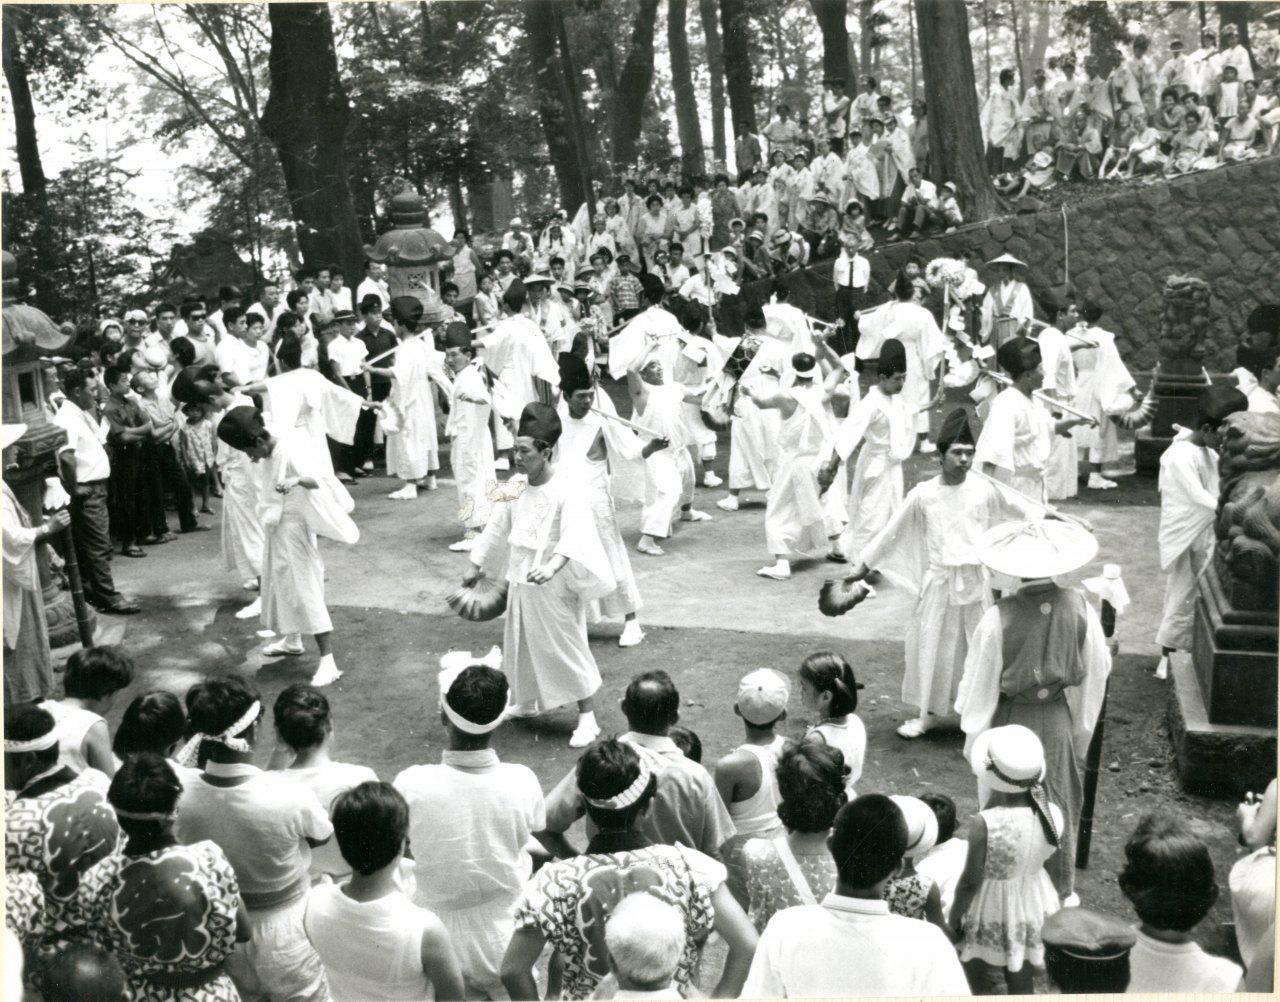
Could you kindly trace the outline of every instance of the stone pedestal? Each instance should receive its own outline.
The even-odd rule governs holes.
[[[1225,593],[1216,566],[1210,566],[1199,580],[1193,644],[1194,672],[1210,723],[1275,728],[1277,721],[1277,616],[1275,611],[1240,611],[1234,608]]]
[[[1137,475],[1158,476],[1160,459],[1164,451],[1172,441],[1174,435],[1173,424],[1190,427],[1194,425],[1198,395],[1205,389],[1205,380],[1199,369],[1193,372],[1167,374],[1162,370],[1155,381],[1156,410],[1149,427],[1139,430],[1135,437],[1135,463]]]

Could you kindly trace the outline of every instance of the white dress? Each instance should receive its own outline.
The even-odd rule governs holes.
[[[820,736],[828,745],[841,751],[845,764],[849,771],[846,781],[846,791],[850,801],[856,797],[855,787],[863,770],[867,741],[865,726],[859,717],[854,713],[850,713],[843,724],[832,721],[825,721],[811,728],[806,737]]]
[[[819,492],[818,470],[831,451],[834,425],[823,405],[823,388],[798,383],[788,392],[797,405],[795,411],[783,420],[779,435],[779,461],[775,477],[766,499],[765,528],[767,550],[770,554],[790,559],[820,556],[826,549],[828,539],[843,532],[845,525],[843,478],[838,478],[824,495]]]
[[[389,400],[397,415],[400,429],[387,435],[386,449],[388,474],[406,481],[420,480],[439,468],[438,443],[433,378],[445,386],[452,386],[443,370],[443,356],[421,336],[400,341],[392,369],[393,379]]]
[[[1020,971],[1025,963],[1042,968],[1045,955],[1039,933],[1045,919],[1060,908],[1058,894],[1044,864],[1056,851],[1046,837],[1040,819],[1030,807],[997,807],[980,811],[987,827],[986,858],[982,883],[964,917],[962,938],[958,952],[962,962],[975,959],[1012,971]],[[1049,807],[1058,832],[1062,829],[1063,817],[1055,804]]]
[[[594,695],[602,679],[587,642],[587,614],[589,601],[607,596],[617,586],[591,510],[589,490],[573,475],[556,472],[543,485],[531,486],[523,475],[514,477],[504,486],[513,499],[497,502],[488,523],[472,551],[472,561],[493,578],[504,578],[509,583],[502,662],[511,680],[511,701],[516,704],[538,703],[544,711]],[[540,585],[527,582],[528,573],[559,554],[569,560],[548,583]]]
[[[488,519],[491,505],[488,496],[490,486],[495,483],[493,441],[489,426],[492,407],[492,396],[479,365],[473,362],[455,376],[450,412],[446,431],[451,440],[450,462],[457,489],[459,519],[468,530],[482,528]]]
[[[903,500],[904,486],[902,465],[914,450],[915,432],[900,394],[888,396],[877,386],[872,386],[864,398],[851,406],[849,414],[836,432],[835,450],[846,463],[856,447],[863,443],[855,465],[848,497],[848,527],[842,538],[841,551],[849,556],[860,552],[888,522]]]

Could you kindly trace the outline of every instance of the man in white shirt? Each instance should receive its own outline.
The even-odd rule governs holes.
[[[243,297],[239,289],[233,286],[228,285],[220,287],[218,295],[219,305],[218,310],[208,313],[207,324],[215,333],[215,341],[220,341],[226,332],[225,312],[231,308],[239,308]]]
[[[1227,66],[1234,66],[1237,70],[1239,80],[1243,83],[1254,79],[1252,63],[1248,49],[1239,42],[1238,30],[1234,23],[1227,23],[1221,27],[1222,45],[1222,51],[1218,54],[1219,73]]]
[[[368,259],[365,264],[365,274],[356,291],[355,303],[362,303],[367,295],[375,295],[380,299],[384,313],[389,307],[390,300],[389,288],[385,279],[385,267],[380,263]]]
[[[1220,75],[1221,64],[1216,35],[1210,31],[1203,31],[1200,47],[1187,58],[1192,68],[1192,83],[1191,90],[1203,98],[1217,81]]]
[[[265,344],[259,343],[257,334],[250,334],[247,315],[238,307],[228,307],[224,314],[227,330],[216,350],[216,363],[221,371],[233,375],[238,391],[247,395],[264,393],[266,389],[264,381],[268,373],[269,351]],[[255,323],[255,332],[261,332],[261,323]],[[255,315],[255,322],[260,319]]]
[[[806,997],[970,995],[970,989],[954,949],[941,929],[929,923],[892,914],[883,896],[884,886],[897,869],[907,846],[907,826],[900,810],[887,796],[866,793],[840,809],[828,844],[837,869],[836,889],[819,904],[808,894],[809,903],[776,912],[762,933],[741,997],[768,998]]]
[[[111,469],[105,446],[108,430],[107,422],[99,417],[90,375],[77,369],[63,374],[61,387],[65,398],[52,420],[67,433],[67,442],[58,452],[59,471],[64,488],[71,499],[71,542],[75,547],[86,600],[102,612],[121,616],[140,612],[138,604],[127,599],[116,589],[110,566],[112,549],[108,508],[108,485]]]
[[[937,210],[938,205],[937,190],[933,182],[923,178],[921,170],[917,167],[912,167],[908,173],[908,184],[902,196],[901,206],[895,223],[890,226],[896,226],[899,236],[908,237],[916,229],[924,229],[930,220],[929,209]]]
[[[493,735],[504,720],[509,688],[503,672],[483,662],[445,668],[439,675],[440,716],[449,739],[440,764],[411,766],[395,777],[394,785],[408,801],[410,841],[421,848],[415,858],[416,888],[415,903],[436,913],[449,931],[466,984],[468,998],[501,998],[500,964],[511,934],[511,910],[533,868],[526,846],[534,833],[545,826],[542,792],[536,776],[525,765],[502,763],[491,746]]]
[[[325,349],[329,368],[326,375],[335,382],[363,398],[369,397],[367,382],[371,377],[362,369],[369,349],[363,340],[355,336],[357,321],[355,313],[349,310],[339,310],[334,315]],[[364,474],[363,470],[357,468],[355,451],[351,445],[329,438],[329,446],[334,467],[340,481],[347,483]]]
[[[308,294],[308,307],[313,325],[318,327],[328,322],[332,317],[335,310],[330,285],[330,269],[326,267],[320,267],[315,274],[315,284]]]
[[[1197,81],[1195,68],[1189,57],[1184,54],[1184,45],[1181,39],[1175,38],[1169,43],[1170,57],[1162,66],[1159,72],[1161,88],[1173,88],[1177,93],[1179,101],[1188,91],[1192,90]]]
[[[859,253],[856,238],[846,237],[840,253],[833,264],[832,279],[836,287],[836,316],[850,334],[856,337],[857,327],[857,313],[864,307],[870,279],[870,265],[867,259]]]
[[[1280,401],[1277,397],[1277,391],[1280,387],[1280,348],[1273,346],[1265,349],[1254,349],[1249,352],[1247,359],[1242,359],[1251,373],[1257,380],[1246,392],[1249,411],[1261,413],[1280,414]]]
[[[263,343],[270,344],[274,339],[276,322],[279,317],[287,308],[281,300],[280,287],[277,282],[267,281],[262,287],[259,300],[248,307],[245,314],[249,316],[257,315],[262,317],[263,327]]]
[[[331,266],[329,270],[330,274],[329,292],[335,312],[341,311],[354,312],[351,289],[345,286],[345,274],[342,269],[336,266]]]

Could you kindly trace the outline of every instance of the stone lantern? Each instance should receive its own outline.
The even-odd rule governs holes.
[[[50,420],[47,398],[53,388],[43,360],[63,348],[69,340],[43,311],[19,301],[20,289],[16,258],[6,250],[0,257],[3,278],[2,343],[3,369],[3,422],[27,424],[27,430],[15,447],[16,462],[14,468],[4,470],[4,478],[35,524],[42,520],[45,479],[57,473],[56,451],[66,442],[65,432]],[[36,551],[51,648],[78,641],[77,622],[70,594],[60,586],[50,563],[48,547],[38,546]]]
[[[365,247],[368,259],[385,265],[390,296],[413,296],[420,299],[425,307],[439,302],[439,266],[453,257],[452,245],[426,223],[427,212],[423,198],[411,190],[405,190],[391,199],[390,208],[394,227],[380,236],[373,247]]]

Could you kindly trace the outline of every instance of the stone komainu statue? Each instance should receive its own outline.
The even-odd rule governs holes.
[[[1243,412],[1228,417],[1220,447],[1220,495],[1215,527],[1217,543],[1214,560],[1218,576],[1233,607],[1238,610],[1274,611],[1277,605],[1280,550],[1280,415]]]

